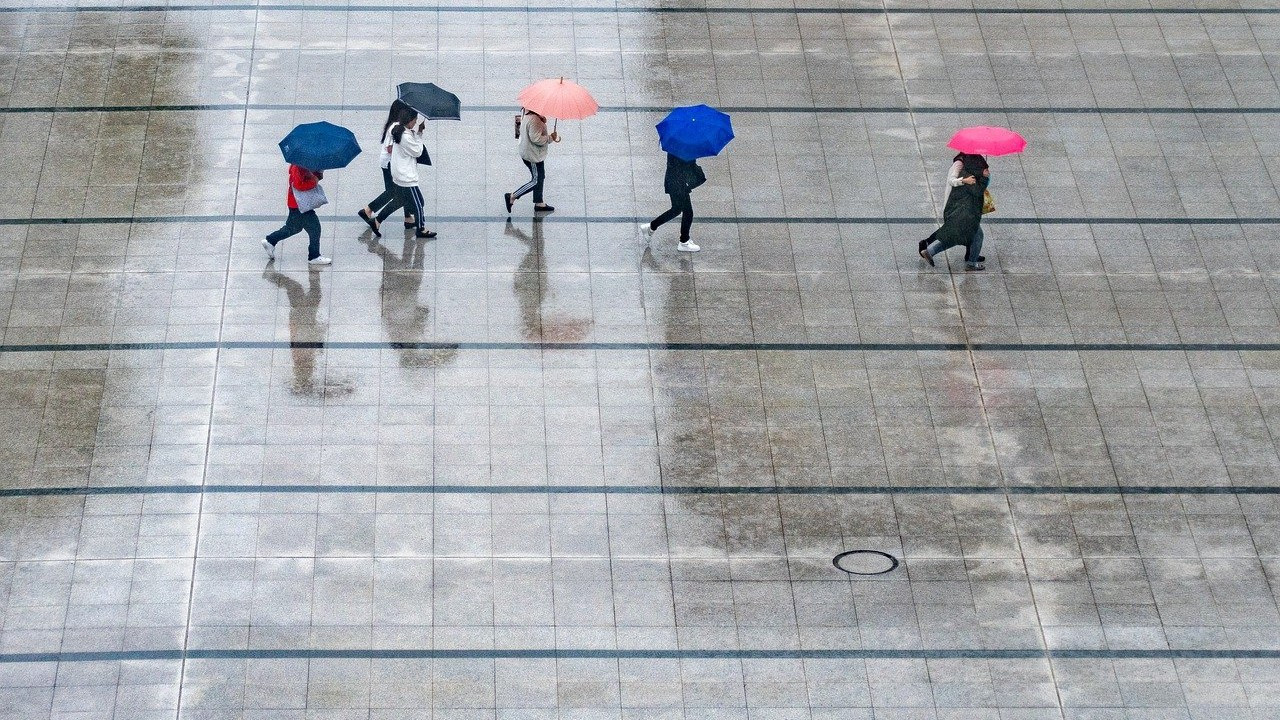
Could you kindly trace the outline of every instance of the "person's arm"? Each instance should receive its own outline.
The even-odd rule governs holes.
[[[405,130],[402,134],[399,144],[403,151],[411,157],[417,158],[421,156],[424,149],[422,137],[423,133],[421,123],[417,127]]]
[[[965,181],[961,176],[963,169],[963,162],[956,160],[949,170],[947,180],[950,187],[957,187],[965,183]]]

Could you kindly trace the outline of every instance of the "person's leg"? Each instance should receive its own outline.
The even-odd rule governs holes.
[[[984,234],[980,226],[971,241],[966,254],[966,263],[972,266],[980,263],[981,251],[983,246]]]
[[[918,251],[923,252],[930,243],[936,240],[937,230],[935,230],[928,236],[924,240],[919,241],[918,246]]]
[[[309,237],[308,260],[312,260],[320,256],[320,248],[321,226],[319,219],[314,210],[300,214],[301,225],[306,231]]]
[[[273,246],[282,240],[292,236],[303,230],[303,225],[302,214],[295,208],[290,208],[284,225],[279,229],[267,235],[265,240]]]
[[[364,208],[367,214],[372,215],[380,211],[387,203],[392,202],[396,199],[395,187],[391,179],[389,168],[382,168],[382,172],[384,183],[384,191],[377,196]]]
[[[416,219],[416,232],[420,234],[424,232],[424,201],[418,185],[407,188],[414,211],[414,215]]]
[[[693,211],[690,194],[681,196],[681,210],[682,214],[680,236],[681,243],[689,241],[690,235],[690,230],[693,219]]]
[[[655,218],[649,225],[651,231],[660,227],[664,224],[682,213],[683,209],[679,204],[677,196],[673,195],[671,196],[672,207]]]
[[[532,192],[535,205],[545,205],[543,193],[545,177],[545,162],[541,161],[534,164],[532,171],[532,176],[535,183]]]
[[[408,201],[408,196],[407,189],[399,186],[393,183],[391,189],[391,198],[377,215],[377,222],[382,222],[400,208],[404,208],[405,221],[408,222],[412,213],[412,203]]]
[[[510,195],[513,201],[522,197],[537,188],[539,193],[535,195],[535,202],[541,202],[540,197],[540,182],[538,169],[537,165],[526,160],[522,160],[531,174],[531,179]]]

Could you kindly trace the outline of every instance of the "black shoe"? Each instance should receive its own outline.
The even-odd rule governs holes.
[[[504,199],[506,207],[508,214],[511,214],[513,207],[514,200],[511,193],[504,194]]]
[[[417,227],[416,221],[409,221],[405,220],[403,224],[404,228],[413,228]]]
[[[547,213],[554,212],[555,208],[552,206],[544,204],[544,205],[534,207],[535,212]]]
[[[979,255],[977,259],[978,262],[984,262],[987,258],[983,255]]]
[[[931,266],[937,267],[933,257],[928,253],[927,249],[923,249],[919,251],[919,255]]]
[[[379,223],[362,209],[356,214],[368,225],[375,237],[381,237],[380,228]]]
[[[420,238],[426,238],[428,239],[437,237],[437,233],[434,231],[424,230],[420,230],[415,233],[415,237]]]

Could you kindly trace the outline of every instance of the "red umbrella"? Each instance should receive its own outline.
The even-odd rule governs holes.
[[[597,113],[599,106],[591,95],[584,87],[563,78],[541,80],[525,88],[518,94],[517,99],[521,106],[543,116],[557,119],[583,119]]]
[[[1024,138],[1014,131],[1005,128],[985,126],[975,126],[956,131],[947,146],[965,153],[996,156],[1023,152],[1027,144]]]

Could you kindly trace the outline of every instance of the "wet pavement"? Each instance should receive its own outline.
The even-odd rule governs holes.
[[[0,6],[0,719],[247,720],[593,719],[1171,720],[1280,718],[1280,454],[1280,195],[1280,14],[1269,2],[1022,2],[974,10],[966,3],[574,3],[491,7],[193,1],[174,8],[37,0]],[[463,98],[462,122],[431,122],[423,190],[434,241],[402,236],[394,217],[379,242],[353,214],[382,187],[373,149],[395,82],[434,81]],[[930,269],[915,254],[939,210],[951,131],[972,123],[1012,126],[1029,139],[1027,154],[993,159],[986,273],[965,273],[957,250]],[[672,105],[700,102],[731,111],[737,136],[694,196],[696,256],[676,252],[673,226],[644,243],[635,226],[667,207],[654,125]],[[353,128],[367,153],[325,177],[322,250],[335,264],[308,269],[303,238],[287,239],[269,264],[258,241],[283,220],[284,168],[276,143],[294,124],[324,119]],[[507,221],[501,196],[527,179],[511,134],[515,92],[533,80],[564,75],[592,89],[601,114],[563,125],[546,167],[551,216],[535,219],[526,200]]]

